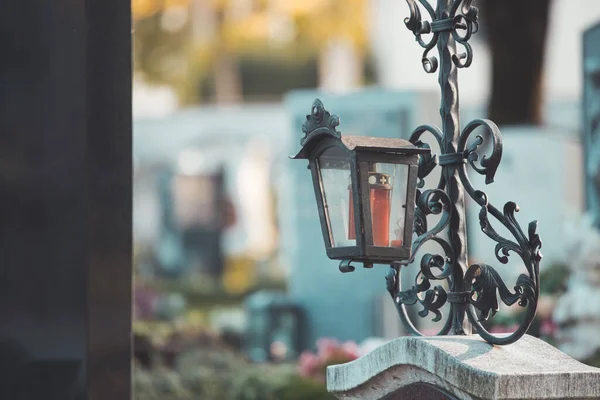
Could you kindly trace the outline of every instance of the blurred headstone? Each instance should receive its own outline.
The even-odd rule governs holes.
[[[590,360],[600,353],[600,337],[596,334],[600,329],[600,234],[600,82],[600,49],[598,45],[600,38],[600,23],[585,32],[583,36],[584,97],[583,102],[584,116],[582,136],[585,157],[585,185],[587,214],[582,220],[568,225],[565,231],[566,241],[564,246],[571,274],[567,284],[567,291],[558,299],[553,315],[554,322],[558,325],[557,344],[562,351],[580,360]]]
[[[279,205],[282,247],[287,263],[290,267],[289,286],[290,294],[306,311],[308,327],[308,346],[320,337],[333,337],[343,341],[348,340],[360,341],[381,334],[378,312],[380,295],[385,294],[385,274],[388,267],[378,266],[371,270],[358,269],[350,274],[341,274],[338,268],[339,262],[330,260],[326,257],[311,177],[306,164],[298,161],[287,161],[279,175],[281,199]],[[286,98],[285,103],[290,115],[291,135],[287,145],[287,153],[291,155],[300,147],[301,128],[315,98],[320,98],[328,111],[339,116],[341,122],[339,128],[342,135],[357,135],[396,138],[407,138],[418,125],[428,123],[439,124],[438,97],[434,94],[414,92],[398,92],[371,89],[343,95],[335,95],[309,90],[292,92]]]
[[[162,210],[162,232],[158,248],[158,256],[162,275],[177,277],[183,274],[201,275],[219,278],[222,274],[224,261],[221,245],[224,222],[226,202],[223,183],[224,173],[223,168],[211,173],[192,173],[178,169],[174,171],[166,170],[160,178],[159,188]]]
[[[572,223],[565,231],[565,243],[563,247],[567,255],[570,274],[567,284],[567,290],[558,298],[553,313],[553,319],[559,328],[556,334],[557,346],[568,355],[585,362],[591,360],[600,353],[600,336],[596,333],[600,331],[600,280],[600,232],[593,224],[591,218],[585,219]]]
[[[262,362],[271,361],[278,362],[294,360],[298,357],[304,346],[305,338],[305,323],[304,314],[299,306],[291,299],[282,293],[266,291],[262,291],[253,294],[247,298],[244,305],[247,320],[243,348],[246,355],[254,362]]]
[[[585,32],[583,38],[583,75],[583,86],[584,90],[583,107],[584,120],[583,129],[583,143],[585,151],[585,174],[586,208],[598,226],[600,222],[600,46],[600,23]]]

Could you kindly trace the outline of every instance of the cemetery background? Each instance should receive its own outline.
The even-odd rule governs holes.
[[[324,253],[310,180],[303,167],[286,159],[298,147],[300,125],[314,97],[319,96],[331,111],[340,115],[342,133],[404,138],[419,123],[438,123],[436,81],[422,73],[419,49],[399,18],[408,13],[404,1],[378,0],[346,2],[166,1],[161,8],[153,1],[132,0],[135,21],[134,148],[134,226],[136,398],[331,399],[324,391],[324,365],[352,360],[387,339],[404,334],[384,287],[384,269],[362,270],[344,277]],[[506,146],[502,166],[489,194],[500,201],[514,199],[522,206],[520,221],[539,219],[543,242],[542,288],[545,293],[532,332],[590,365],[600,366],[599,344],[592,341],[600,325],[600,314],[575,315],[565,290],[598,271],[594,256],[600,247],[596,227],[589,227],[585,196],[591,185],[584,175],[585,148],[580,138],[585,126],[582,109],[584,64],[581,44],[583,30],[600,20],[600,4],[592,0],[554,0],[551,4],[544,69],[543,122],[535,126],[501,126]],[[490,99],[490,52],[485,41],[475,36],[473,44],[477,57],[468,74],[459,74],[462,120],[484,116]],[[299,307],[286,327],[268,329],[264,316],[250,317],[250,309],[263,301],[250,294],[264,291],[264,304]],[[493,252],[483,235],[470,234],[470,259],[488,259]],[[510,330],[513,316],[505,311],[496,331]],[[470,232],[479,230],[476,215],[468,215]],[[519,156],[525,147],[538,149],[531,158]],[[328,5],[338,11],[333,18],[322,9]],[[501,273],[515,273],[515,266],[509,265]],[[285,297],[269,296],[270,292],[284,292]],[[298,340],[293,337],[296,330],[304,332]],[[569,230],[568,221],[579,221]],[[579,327],[575,318],[586,322]]]

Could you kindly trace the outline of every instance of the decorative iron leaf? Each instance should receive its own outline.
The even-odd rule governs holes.
[[[325,108],[320,99],[315,99],[312,105],[311,112],[310,114],[306,116],[306,119],[302,126],[302,130],[305,136],[301,140],[301,145],[304,146],[309,139],[313,136],[321,134],[328,134],[335,137],[341,137],[341,133],[336,128],[340,123],[339,116],[330,114]]]
[[[515,304],[518,300],[521,307],[526,307],[530,301],[534,301],[536,292],[534,281],[528,276],[522,273],[518,278],[514,293],[510,291],[496,270],[492,267],[486,264],[473,264],[466,272],[465,279],[471,286],[472,297],[471,302],[481,313],[480,321],[485,321],[494,316],[499,309],[499,305],[498,296],[507,307]]]

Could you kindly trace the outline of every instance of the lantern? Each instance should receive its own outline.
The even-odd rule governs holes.
[[[417,187],[419,154],[428,153],[428,149],[418,148],[406,140],[400,139],[352,136],[342,136],[336,129],[340,119],[326,111],[321,101],[317,99],[302,128],[305,135],[301,140],[302,150],[292,159],[307,159],[311,171],[326,250],[329,258],[344,261],[347,269],[350,261],[363,262],[368,268],[374,264],[388,264],[409,259],[411,255],[415,201]]]

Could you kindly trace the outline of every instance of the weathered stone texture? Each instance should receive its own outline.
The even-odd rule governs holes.
[[[389,342],[357,360],[346,364],[329,367],[327,373],[327,389],[341,399],[384,400],[411,397],[398,395],[403,391],[414,390],[428,391],[426,385],[407,386],[417,384],[428,384],[438,388],[446,394],[432,392],[421,399],[493,399],[514,400],[537,399],[600,399],[600,369],[589,367],[575,360],[539,339],[527,335],[517,342],[507,346],[494,346],[484,342],[478,335],[468,336],[424,337],[401,337]]]

